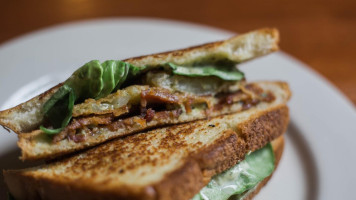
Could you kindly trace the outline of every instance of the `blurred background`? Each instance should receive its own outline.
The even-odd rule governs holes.
[[[356,8],[356,0],[299,0],[295,1],[275,0],[233,1],[221,0],[217,1],[207,0],[183,0],[177,1],[155,0],[150,1],[145,0],[47,0],[0,0],[0,46],[24,34],[52,26],[70,22],[95,19],[126,17],[144,17],[175,20],[205,25],[238,33],[242,33],[263,27],[277,27],[281,33],[281,41],[280,45],[282,50],[305,63],[327,79],[342,92],[356,105]],[[16,149],[1,156],[0,160],[0,170],[4,168],[22,168],[26,166],[17,159],[20,152]],[[0,172],[0,200],[5,196],[4,186]],[[306,142],[300,139],[292,138],[301,141],[298,145],[303,146]],[[31,163],[32,166],[38,163]],[[298,137],[296,133],[293,137]]]
[[[174,1],[155,0],[151,1],[143,0],[133,0],[129,1],[115,0],[36,0],[29,1],[23,0],[0,0],[0,45],[7,41],[23,34],[49,26],[73,21],[99,18],[116,17],[149,17],[170,19],[197,23],[215,27],[235,32],[243,32],[262,27],[276,27],[280,30],[282,37],[281,46],[282,50],[297,58],[310,66],[325,77],[335,85],[356,105],[356,58],[355,54],[356,40],[356,0],[318,0],[312,1],[308,0],[288,1],[281,0],[229,1],[222,0],[218,1],[203,0],[190,1],[186,0]]]

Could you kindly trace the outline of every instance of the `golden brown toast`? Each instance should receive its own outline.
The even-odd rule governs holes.
[[[39,167],[22,170],[14,170],[4,171],[5,181],[14,197],[19,200],[24,199],[168,199],[190,199],[203,187],[210,181],[211,177],[231,167],[243,159],[245,154],[263,147],[269,142],[281,136],[286,130],[289,119],[288,108],[284,105],[267,106],[266,108],[258,112],[249,110],[241,113],[221,116],[208,120],[203,120],[190,123],[172,126],[130,136],[115,140],[69,158]]]

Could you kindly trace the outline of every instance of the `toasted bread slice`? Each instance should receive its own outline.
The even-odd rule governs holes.
[[[272,105],[261,105],[245,112],[221,116],[208,120],[204,120],[157,129],[115,140],[69,158],[46,165],[29,169],[4,171],[4,177],[10,191],[16,199],[143,199],[190,199],[203,187],[210,181],[211,177],[231,167],[243,159],[245,154],[263,147],[269,142],[281,136],[286,130],[289,119],[288,108],[283,104],[276,104]]]
[[[155,118],[148,123],[143,123],[138,126],[131,126],[128,128],[123,127],[117,130],[110,130],[110,127],[101,127],[98,131],[99,133],[87,138],[84,142],[77,143],[72,140],[65,139],[55,143],[51,141],[47,135],[41,131],[36,131],[26,134],[19,134],[18,146],[22,149],[22,159],[27,160],[33,160],[45,158],[46,159],[51,158],[86,148],[86,147],[96,145],[113,138],[125,136],[151,128],[159,126],[182,123],[206,118],[206,114],[205,110],[194,108],[190,114],[184,113],[177,117],[170,118],[168,117]],[[256,82],[255,84],[264,90],[265,92],[273,94],[275,98],[274,102],[268,103],[264,102],[259,104],[254,108],[250,108],[247,113],[259,112],[265,110],[267,107],[285,104],[290,96],[289,86],[283,82],[265,82]],[[230,105],[224,105],[218,110],[211,111],[209,114],[210,117],[215,117],[224,114],[234,113],[240,111],[241,113],[241,104],[236,105],[232,104]],[[139,120],[138,116],[131,119]]]
[[[144,56],[137,57],[123,60],[137,66],[152,65],[161,65],[170,62],[180,65],[191,65],[191,64],[204,62],[208,60],[218,60],[221,58],[225,58],[240,63],[278,50],[279,37],[279,33],[277,29],[269,28],[266,28],[246,33],[229,39],[228,40],[215,42],[189,48]]]
[[[139,67],[144,66],[154,66],[170,62],[177,64],[188,65],[190,64],[207,60],[215,60],[222,57],[227,58],[239,63],[278,50],[279,35],[277,29],[268,29],[266,28],[240,35],[224,41],[216,42],[203,45],[180,50],[138,57],[125,60],[123,60]],[[45,102],[57,91],[61,84],[60,84],[28,101],[13,108],[0,112],[0,125],[4,126],[12,130],[16,133],[27,133],[37,129],[43,123],[44,113],[42,112],[42,108]]]

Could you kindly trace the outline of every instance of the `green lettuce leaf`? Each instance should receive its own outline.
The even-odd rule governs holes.
[[[230,81],[238,81],[243,79],[245,75],[234,66],[218,66],[206,65],[190,67],[191,66],[182,66],[176,65],[172,63],[167,63],[167,64],[172,70],[173,74],[185,76],[195,77],[208,76],[215,76],[223,80]]]
[[[158,67],[138,67],[122,61],[116,60],[109,60],[101,63],[97,60],[94,60],[87,63],[72,74],[52,97],[44,104],[43,111],[46,118],[50,121],[51,128],[45,128],[44,126],[40,126],[41,130],[50,135],[56,134],[62,131],[67,126],[71,119],[73,107],[75,103],[84,101],[85,99],[90,98],[98,99],[104,97],[113,92],[119,89],[129,81],[133,80],[141,74],[152,69],[161,69]],[[244,74],[236,69],[234,66],[226,67],[228,66],[190,66],[190,67],[174,65],[173,63],[168,63],[160,67],[164,70],[169,71],[173,74],[192,77],[203,76],[215,76],[227,81],[238,81],[244,79]]]
[[[233,167],[227,170],[222,173],[215,176],[212,179],[198,194],[194,196],[192,200],[215,200],[240,199],[243,193],[256,186],[260,182],[267,177],[272,173],[275,167],[274,165],[275,161],[274,152],[270,143],[263,148],[251,153],[246,155],[245,159]]]
[[[71,119],[73,107],[75,102],[82,101],[88,98],[94,98],[96,99],[104,97],[116,90],[123,84],[128,77],[137,76],[140,70],[144,70],[145,67],[138,68],[126,62],[110,60],[101,63],[97,60],[94,60],[87,63],[72,74],[57,91],[44,105],[43,110],[42,110],[53,128],[45,128],[44,126],[40,126],[41,130],[50,135],[56,134],[62,131],[69,123]]]

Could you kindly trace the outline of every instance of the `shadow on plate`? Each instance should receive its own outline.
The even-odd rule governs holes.
[[[3,176],[3,170],[12,169],[20,169],[30,167],[37,166],[43,163],[44,162],[24,162],[19,159],[19,158],[21,154],[20,150],[16,147],[11,148],[7,151],[0,154],[0,171],[1,169],[0,178],[0,199],[7,199],[7,191]]]
[[[288,137],[292,138],[291,139],[291,142],[294,147],[297,151],[301,161],[303,162],[301,164],[303,168],[303,171],[308,172],[304,174],[306,182],[305,186],[306,192],[307,190],[306,196],[302,199],[309,200],[314,200],[318,199],[319,187],[319,176],[314,156],[311,150],[308,141],[302,136],[301,132],[293,122],[291,122],[288,128]]]

